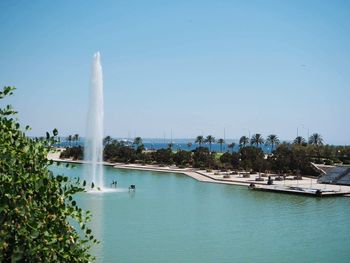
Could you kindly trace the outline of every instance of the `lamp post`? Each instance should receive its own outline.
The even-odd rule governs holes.
[[[304,130],[305,126],[304,128],[304,124],[299,124],[301,125],[297,126],[297,138],[299,135],[299,128],[303,128]]]
[[[224,150],[225,152],[226,144],[226,127],[224,127]]]

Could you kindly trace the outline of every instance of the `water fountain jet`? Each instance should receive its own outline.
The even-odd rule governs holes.
[[[84,157],[86,164],[85,179],[89,184],[94,183],[96,189],[101,189],[102,191],[104,187],[103,176],[103,118],[104,114],[103,109],[104,109],[103,90],[103,77],[99,51],[93,55],[93,60],[90,87],[90,94],[88,111],[85,143],[84,152]]]

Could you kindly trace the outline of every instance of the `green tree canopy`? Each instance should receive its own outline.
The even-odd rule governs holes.
[[[196,137],[195,143],[198,143],[199,145],[200,148],[204,142],[205,139],[204,138],[202,135],[200,135]]]
[[[247,170],[249,169],[253,169],[255,171],[260,171],[262,168],[264,160],[264,154],[261,148],[257,148],[252,146],[247,146],[249,147],[244,147],[240,149],[240,153],[241,157],[242,167]]]
[[[249,144],[249,138],[245,136],[242,136],[239,141],[239,144],[241,148],[247,146],[245,145]]]
[[[298,145],[302,145],[306,144],[306,143],[305,139],[301,136],[297,136],[294,140],[293,143]]]
[[[318,146],[322,146],[323,144],[323,139],[321,135],[317,133],[312,134],[309,138],[309,144],[314,145],[318,147]]]
[[[105,146],[110,144],[111,142],[112,144],[113,138],[112,140],[111,136],[107,135],[109,136],[106,136],[103,140],[103,145]]]
[[[169,148],[167,149],[159,149],[155,152],[152,154],[154,154],[154,158],[157,163],[161,164],[165,164],[169,165],[173,163],[173,154],[171,149]]]
[[[228,148],[232,149],[231,150],[231,152],[232,154],[235,146],[235,143],[230,143],[229,145],[228,143]]]
[[[226,152],[219,157],[221,158],[219,158],[221,163],[224,164],[231,164],[232,158],[232,154],[228,152]]]
[[[177,166],[178,165],[187,165],[192,163],[192,152],[183,150],[179,150],[175,153],[174,158],[174,160]]]
[[[134,145],[138,146],[143,144],[143,141],[141,137],[135,137],[133,143]]]
[[[211,154],[208,148],[204,147],[199,147],[194,150],[193,159],[194,163],[194,167],[198,168],[211,167],[213,166],[215,161],[214,158],[213,154]]]
[[[225,145],[225,140],[221,138],[219,139],[217,140],[219,141],[217,141],[220,146],[220,152],[222,152],[222,147],[224,143]]]
[[[274,146],[278,145],[280,142],[277,135],[273,134],[269,134],[271,135],[268,135],[266,141],[266,145],[270,145],[271,147],[271,152],[273,152],[274,148]]]
[[[256,147],[258,147],[265,142],[264,141],[264,140],[261,134],[254,134],[251,139],[250,141],[251,145],[256,145]]]
[[[86,227],[86,223],[90,216],[77,206],[73,195],[84,190],[84,189],[64,176],[55,176],[48,168],[52,161],[47,160],[47,155],[57,136],[57,129],[51,134],[47,133],[46,140],[40,140],[27,137],[14,117],[16,113],[9,105],[0,109],[0,235],[0,262],[88,262],[93,259],[88,250],[91,244],[88,240],[96,241],[91,234],[91,230]],[[11,94],[14,88],[6,87],[0,93],[0,99]],[[81,235],[70,225],[74,220],[82,230]],[[29,129],[28,125],[25,130]]]
[[[215,137],[211,136],[213,135],[208,135],[205,140],[205,142],[209,144],[209,149],[211,153],[211,147],[213,143],[215,143],[216,140]]]

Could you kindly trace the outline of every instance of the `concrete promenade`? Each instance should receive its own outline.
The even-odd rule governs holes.
[[[274,181],[272,185],[267,185],[267,179],[265,175],[264,181],[255,181],[260,176],[257,174],[252,174],[245,178],[242,174],[232,175],[225,172],[213,171],[211,172],[190,168],[181,169],[176,167],[161,167],[154,165],[121,164],[115,164],[114,168],[152,171],[163,172],[182,173],[199,181],[203,182],[225,184],[245,186],[249,186],[253,182],[261,190],[281,192],[289,192],[297,195],[299,192],[289,188],[291,187],[295,187],[307,190],[322,190],[323,194],[328,196],[335,195],[345,195],[350,194],[350,186],[343,186],[317,183],[317,179],[305,177],[300,180],[296,180],[291,176],[287,176],[285,181]],[[276,175],[270,175],[274,178]],[[224,178],[228,176],[230,178]]]

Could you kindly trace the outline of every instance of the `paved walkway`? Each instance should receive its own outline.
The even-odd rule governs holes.
[[[212,172],[208,172],[201,170],[190,168],[181,169],[176,167],[161,167],[154,165],[121,164],[118,164],[113,167],[121,169],[129,169],[140,170],[153,171],[164,172],[181,173],[202,182],[236,185],[248,186],[252,183],[259,185],[260,188],[270,189],[272,187],[267,185],[267,180],[262,182],[254,180],[260,175],[256,174],[252,174],[249,178],[245,178],[241,175],[230,175],[230,178],[223,178],[227,173]],[[275,181],[273,186],[277,186],[280,188],[299,187],[305,189],[318,189],[324,191],[333,191],[343,194],[350,194],[350,186],[341,186],[337,185],[321,184],[317,183],[317,179],[303,177],[303,180],[293,180]],[[292,179],[292,177],[288,177],[286,178]]]

